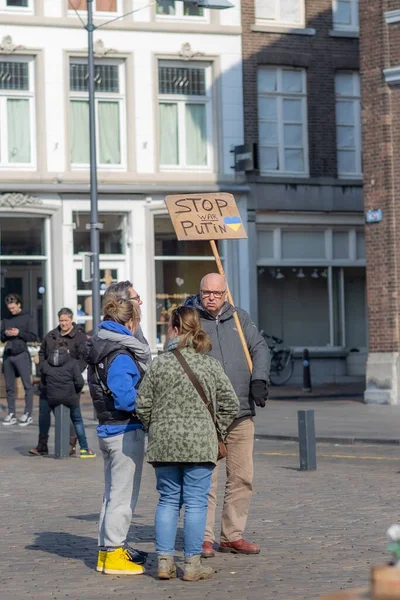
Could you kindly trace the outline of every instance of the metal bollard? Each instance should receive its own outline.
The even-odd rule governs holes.
[[[68,458],[69,456],[70,421],[70,412],[69,408],[63,405],[58,405],[55,409],[55,458]]]
[[[317,467],[316,462],[316,446],[315,433],[314,410],[300,410],[298,413],[298,426],[299,442],[300,464],[300,470],[316,470]]]
[[[305,392],[312,392],[311,376],[310,371],[310,364],[309,353],[308,349],[304,349],[303,352],[303,386],[302,391]]]

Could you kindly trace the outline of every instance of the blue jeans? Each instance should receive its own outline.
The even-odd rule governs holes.
[[[208,495],[211,484],[211,478],[214,467],[211,463],[203,464],[178,463],[174,465],[159,466],[155,468],[157,484],[157,490],[160,495],[155,517],[156,539],[156,553],[174,555],[176,534],[180,511],[183,504],[185,505],[184,524],[184,555],[188,557],[201,554],[205,531],[208,502]]]
[[[82,450],[88,450],[88,444],[86,436],[85,429],[81,412],[80,405],[70,408],[70,417],[75,429],[76,435],[78,438],[81,451]]]
[[[51,423],[51,413],[53,410],[49,405],[47,398],[43,395],[41,395],[39,401],[39,434],[42,436],[48,436]],[[83,421],[81,413],[80,406],[70,408],[70,417],[80,444],[80,449],[88,449],[88,445]],[[70,437],[74,437],[74,432],[70,429]]]

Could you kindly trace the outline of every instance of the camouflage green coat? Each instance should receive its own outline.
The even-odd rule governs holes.
[[[136,411],[149,435],[146,459],[150,462],[210,462],[216,464],[218,451],[217,435],[210,413],[188,377],[172,352],[166,352],[155,359],[149,368],[140,387],[136,405]],[[180,350],[201,384],[207,397],[211,400],[215,410],[218,404],[217,420],[220,431],[223,435],[238,413],[239,403],[231,384],[218,361],[204,354],[196,353],[193,348],[188,347]]]

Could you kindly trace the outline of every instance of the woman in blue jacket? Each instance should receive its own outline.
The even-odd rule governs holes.
[[[104,319],[99,326],[99,330],[89,345],[87,356],[89,388],[99,423],[97,430],[99,445],[104,460],[105,490],[99,525],[99,549],[97,570],[106,574],[123,575],[136,575],[144,572],[144,564],[147,554],[127,547],[126,540],[139,492],[144,455],[145,434],[141,423],[135,413],[137,390],[145,369],[146,365],[138,360],[141,355],[141,343],[133,336],[140,319],[139,309],[129,300],[110,298],[103,307]]]

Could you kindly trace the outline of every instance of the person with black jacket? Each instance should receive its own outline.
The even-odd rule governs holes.
[[[8,410],[8,414],[3,421],[3,425],[10,426],[17,423],[15,403],[15,389],[16,377],[20,377],[25,391],[25,411],[19,420],[19,426],[26,426],[32,423],[33,403],[33,389],[31,379],[31,360],[26,343],[39,341],[35,322],[30,313],[22,308],[22,300],[18,294],[8,294],[5,299],[5,303],[11,316],[2,320],[1,327],[1,340],[5,345],[3,355],[3,371],[5,379]]]
[[[41,389],[45,394],[50,409],[54,411],[55,407],[61,404],[67,406],[70,410],[70,416],[75,428],[79,441],[81,458],[94,458],[96,455],[88,446],[84,425],[79,404],[79,395],[82,390],[84,385],[84,381],[77,361],[71,358],[67,342],[61,338],[55,342],[54,348],[42,365],[41,374]],[[41,451],[40,454],[47,454],[48,452]]]
[[[73,313],[71,309],[64,307],[58,311],[59,325],[45,336],[41,344],[39,352],[39,373],[41,373],[44,364],[54,349],[59,340],[64,340],[68,347],[70,358],[77,362],[81,373],[86,369],[86,362],[84,358],[85,348],[87,337],[84,331],[73,322]],[[39,407],[39,437],[37,447],[29,450],[29,453],[34,455],[43,454],[47,454],[48,450],[47,445],[49,428],[50,430],[52,408],[49,404],[45,389],[40,392]],[[77,440],[74,427],[71,422],[70,435],[70,455],[75,455],[76,444]]]

